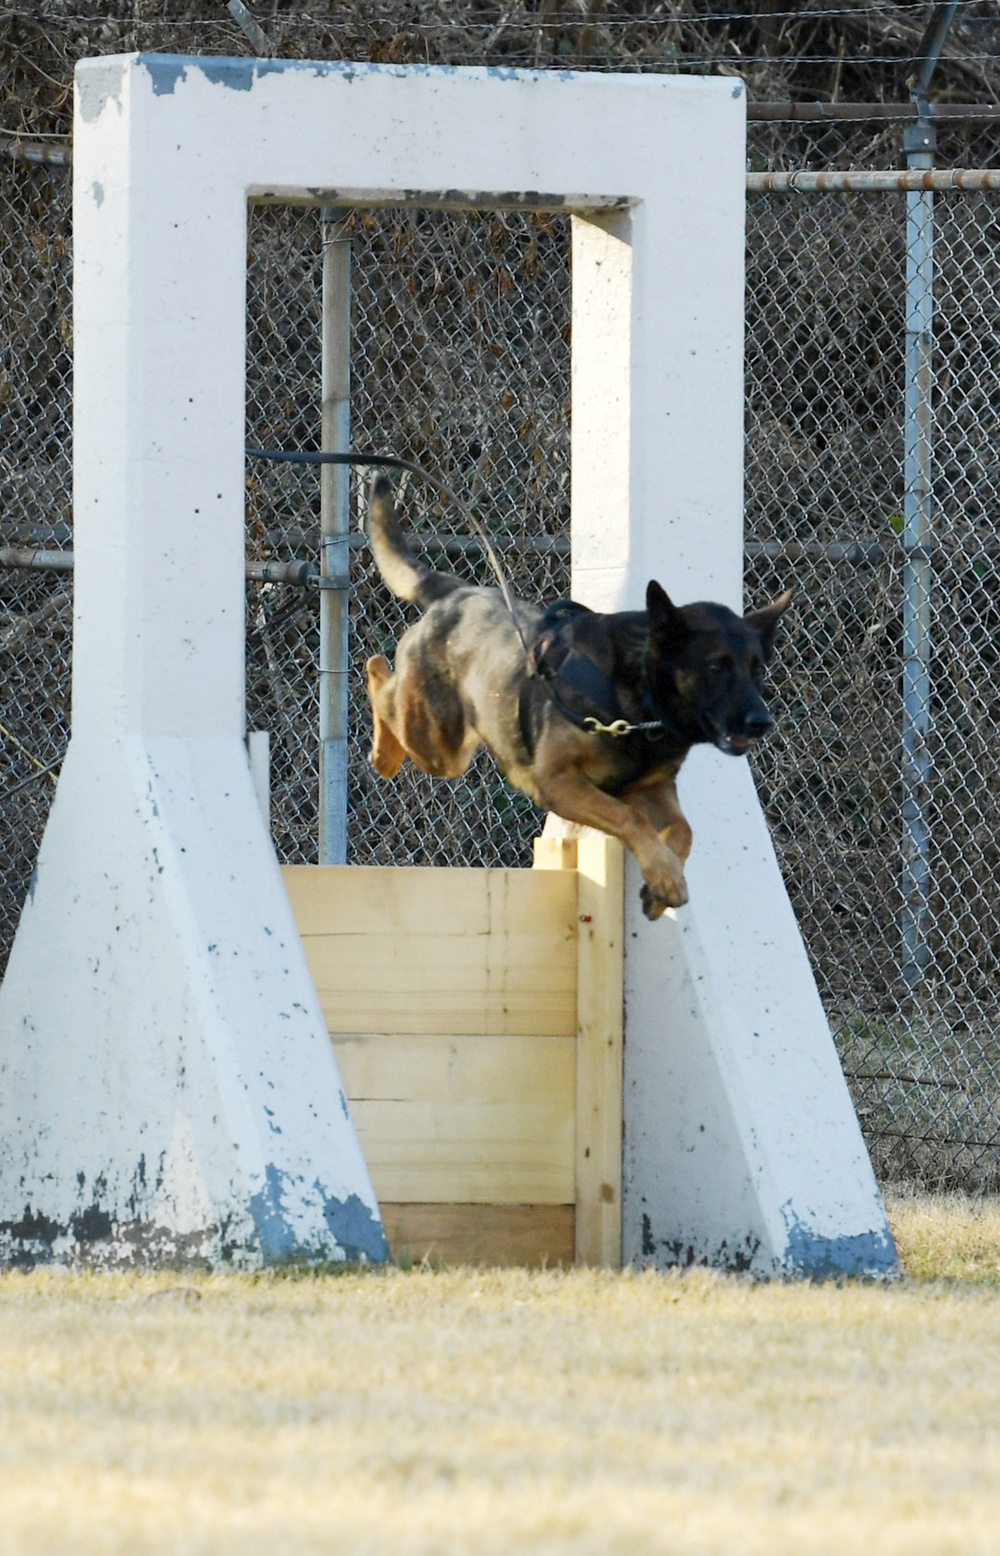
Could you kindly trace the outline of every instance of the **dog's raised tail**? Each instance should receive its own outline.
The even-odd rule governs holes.
[[[382,578],[391,591],[401,598],[425,607],[460,586],[459,580],[447,574],[437,572],[418,561],[411,550],[398,521],[391,482],[383,473],[377,473],[371,481],[367,519],[365,527]]]

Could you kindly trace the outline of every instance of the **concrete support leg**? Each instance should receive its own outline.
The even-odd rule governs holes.
[[[640,912],[640,873],[630,857],[626,873],[623,1218],[624,1261],[661,1267],[696,1262],[767,1274],[885,1273],[896,1268],[896,1253],[852,1105],[746,762],[705,747],[693,750],[681,775],[679,795],[694,831],[689,905],[651,925]],[[738,147],[719,141],[717,177],[680,219],[659,205],[574,222],[573,597],[603,610],[638,608],[652,576],[680,603],[714,598],[740,610],[742,563],[742,161]]]
[[[0,1261],[127,1263],[385,1259],[387,1250],[380,1217],[253,784],[243,738],[243,321],[246,195],[223,169],[224,193],[182,166],[177,136],[151,133],[157,97],[133,61],[95,61],[79,70],[74,173],[75,301],[75,604],[73,736],[0,998]]]

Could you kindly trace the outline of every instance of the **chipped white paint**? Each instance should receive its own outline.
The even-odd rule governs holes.
[[[735,81],[137,57],[86,61],[78,67],[75,145],[76,353],[76,619],[73,739],[0,1002],[0,1222],[7,1224],[7,1256],[272,1258],[382,1252],[381,1225],[255,795],[243,743],[243,413],[245,228],[247,199],[350,200],[364,189],[410,201],[421,190],[460,205],[478,190],[514,207],[545,193],[587,212],[575,220],[573,552],[578,596],[601,607],[636,605],[652,572],[678,596],[739,597],[740,535],[743,92]],[[625,1256],[661,1262],[693,1255],[732,1262],[752,1248],[754,1268],[816,1268],[862,1249],[857,1264],[883,1268],[892,1256],[880,1205],[746,769],[715,755],[695,763],[685,797],[696,831],[691,904],[676,923],[645,924],[629,883]]]

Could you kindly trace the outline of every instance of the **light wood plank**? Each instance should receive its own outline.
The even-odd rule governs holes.
[[[491,1203],[572,1203],[575,1189],[574,1157],[575,1121],[572,1099],[548,1097],[532,1102],[399,1102],[361,1099],[351,1104],[351,1112],[378,1198],[393,1201]]]
[[[467,1264],[539,1267],[572,1264],[574,1255],[574,1211],[571,1205],[530,1205],[405,1204],[382,1202],[380,1206],[392,1256],[399,1263],[419,1263],[426,1260],[433,1265]]]
[[[578,1011],[576,1171],[576,1262],[618,1268],[621,1262],[622,1124],[623,1093],[623,960],[624,860],[621,843],[590,830],[578,839],[578,882],[580,925]]]
[[[351,1032],[526,1033],[573,1033],[576,1029],[576,941],[545,934],[450,937],[413,933],[390,940],[384,936],[305,935],[302,942],[330,1030]]]
[[[554,873],[517,870],[468,870],[288,867],[284,872],[309,963],[330,1030],[351,1032],[572,1033],[576,1028],[576,921],[575,878]]]
[[[577,837],[543,836],[533,839],[533,868],[537,870],[577,870]]]
[[[334,1049],[346,1093],[350,1100],[453,1103],[482,1102],[531,1103],[541,1097],[557,1099],[570,1110],[574,1107],[576,1042],[572,1035],[515,1036],[392,1034],[335,1034]]]
[[[447,937],[486,936],[497,933],[519,932],[527,936],[558,931],[570,939],[576,936],[576,903],[574,883],[558,873],[515,869],[435,868],[426,867],[285,866],[282,873],[302,935],[389,936],[417,934]]]

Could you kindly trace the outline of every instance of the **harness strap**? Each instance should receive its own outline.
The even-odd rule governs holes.
[[[672,726],[668,720],[659,719],[631,722],[621,715],[613,679],[585,655],[565,644],[558,631],[572,613],[564,611],[558,615],[556,629],[547,635],[543,629],[529,656],[529,672],[544,682],[556,707],[574,726],[590,733],[622,738],[635,733],[643,733],[653,738],[664,735]],[[567,703],[560,692],[564,686],[598,711],[590,714],[581,712]]]

